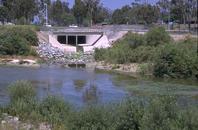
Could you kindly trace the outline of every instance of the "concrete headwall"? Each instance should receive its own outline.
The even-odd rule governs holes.
[[[84,52],[94,52],[94,49],[97,48],[106,48],[110,47],[109,41],[106,35],[103,35],[96,43],[96,45],[95,43],[92,47],[92,45],[84,46],[83,47]]]
[[[68,45],[62,44],[60,44],[57,40],[57,36],[55,35],[49,35],[49,44],[50,44],[55,47],[56,47],[65,52],[76,52],[76,47]]]
[[[84,52],[94,52],[94,49],[97,48],[107,48],[111,46],[112,42],[117,40],[123,37],[127,32],[128,31],[117,31],[119,32],[114,32],[110,34],[103,32],[79,32],[71,33],[71,35],[78,36],[86,36],[86,44],[81,44],[77,45],[82,47]],[[62,44],[58,42],[57,37],[59,35],[64,36],[64,32],[60,32],[62,33],[50,34],[49,37],[49,42],[52,46],[56,47],[65,52],[76,52],[77,50],[77,48],[78,47],[67,44]],[[66,36],[70,35],[70,33],[66,32],[65,35]]]
[[[86,35],[86,44],[88,45],[92,45],[95,41],[101,37],[101,35]]]

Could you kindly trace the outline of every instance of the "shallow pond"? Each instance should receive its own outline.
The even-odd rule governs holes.
[[[184,102],[189,102],[194,104],[198,104],[198,85],[196,81],[190,81],[186,82],[180,81],[168,81],[152,79],[139,79],[128,76],[121,75],[113,73],[102,72],[90,69],[79,69],[71,68],[71,69],[52,66],[46,66],[38,68],[12,67],[4,66],[0,66],[0,104],[3,104],[9,102],[9,98],[7,90],[9,84],[17,80],[27,80],[31,82],[36,88],[38,94],[39,100],[49,95],[54,95],[59,96],[65,99],[66,101],[71,103],[76,106],[81,106],[85,104],[92,103],[100,103],[119,102],[127,97],[138,98],[146,98],[150,97],[154,95],[168,95],[166,94],[176,95]]]

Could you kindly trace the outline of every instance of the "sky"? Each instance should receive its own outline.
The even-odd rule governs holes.
[[[121,6],[132,4],[130,3],[134,2],[134,0],[101,0],[102,4],[103,2],[104,7],[106,7],[113,10],[119,8],[123,7]],[[71,8],[73,6],[74,0],[62,0],[65,1],[69,2]],[[148,2],[153,4],[156,3],[157,0],[147,0]],[[143,1],[145,0],[141,0]]]

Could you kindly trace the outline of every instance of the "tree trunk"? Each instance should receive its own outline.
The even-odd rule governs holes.
[[[183,22],[185,29],[186,27],[186,16],[184,14],[183,19],[184,21]]]
[[[188,25],[189,33],[191,30],[191,18],[192,17],[188,16]]]

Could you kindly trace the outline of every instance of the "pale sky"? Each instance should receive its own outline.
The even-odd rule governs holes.
[[[131,3],[135,1],[133,0],[101,0],[101,1],[105,7],[106,7],[113,10],[117,8],[121,8],[122,6],[131,4]],[[62,0],[64,1],[68,1],[70,5],[70,7],[72,7],[74,3],[74,0]],[[147,0],[148,1],[148,2],[153,4],[157,2],[155,1],[159,1],[157,0]],[[142,0],[142,1],[146,1],[146,0]]]

